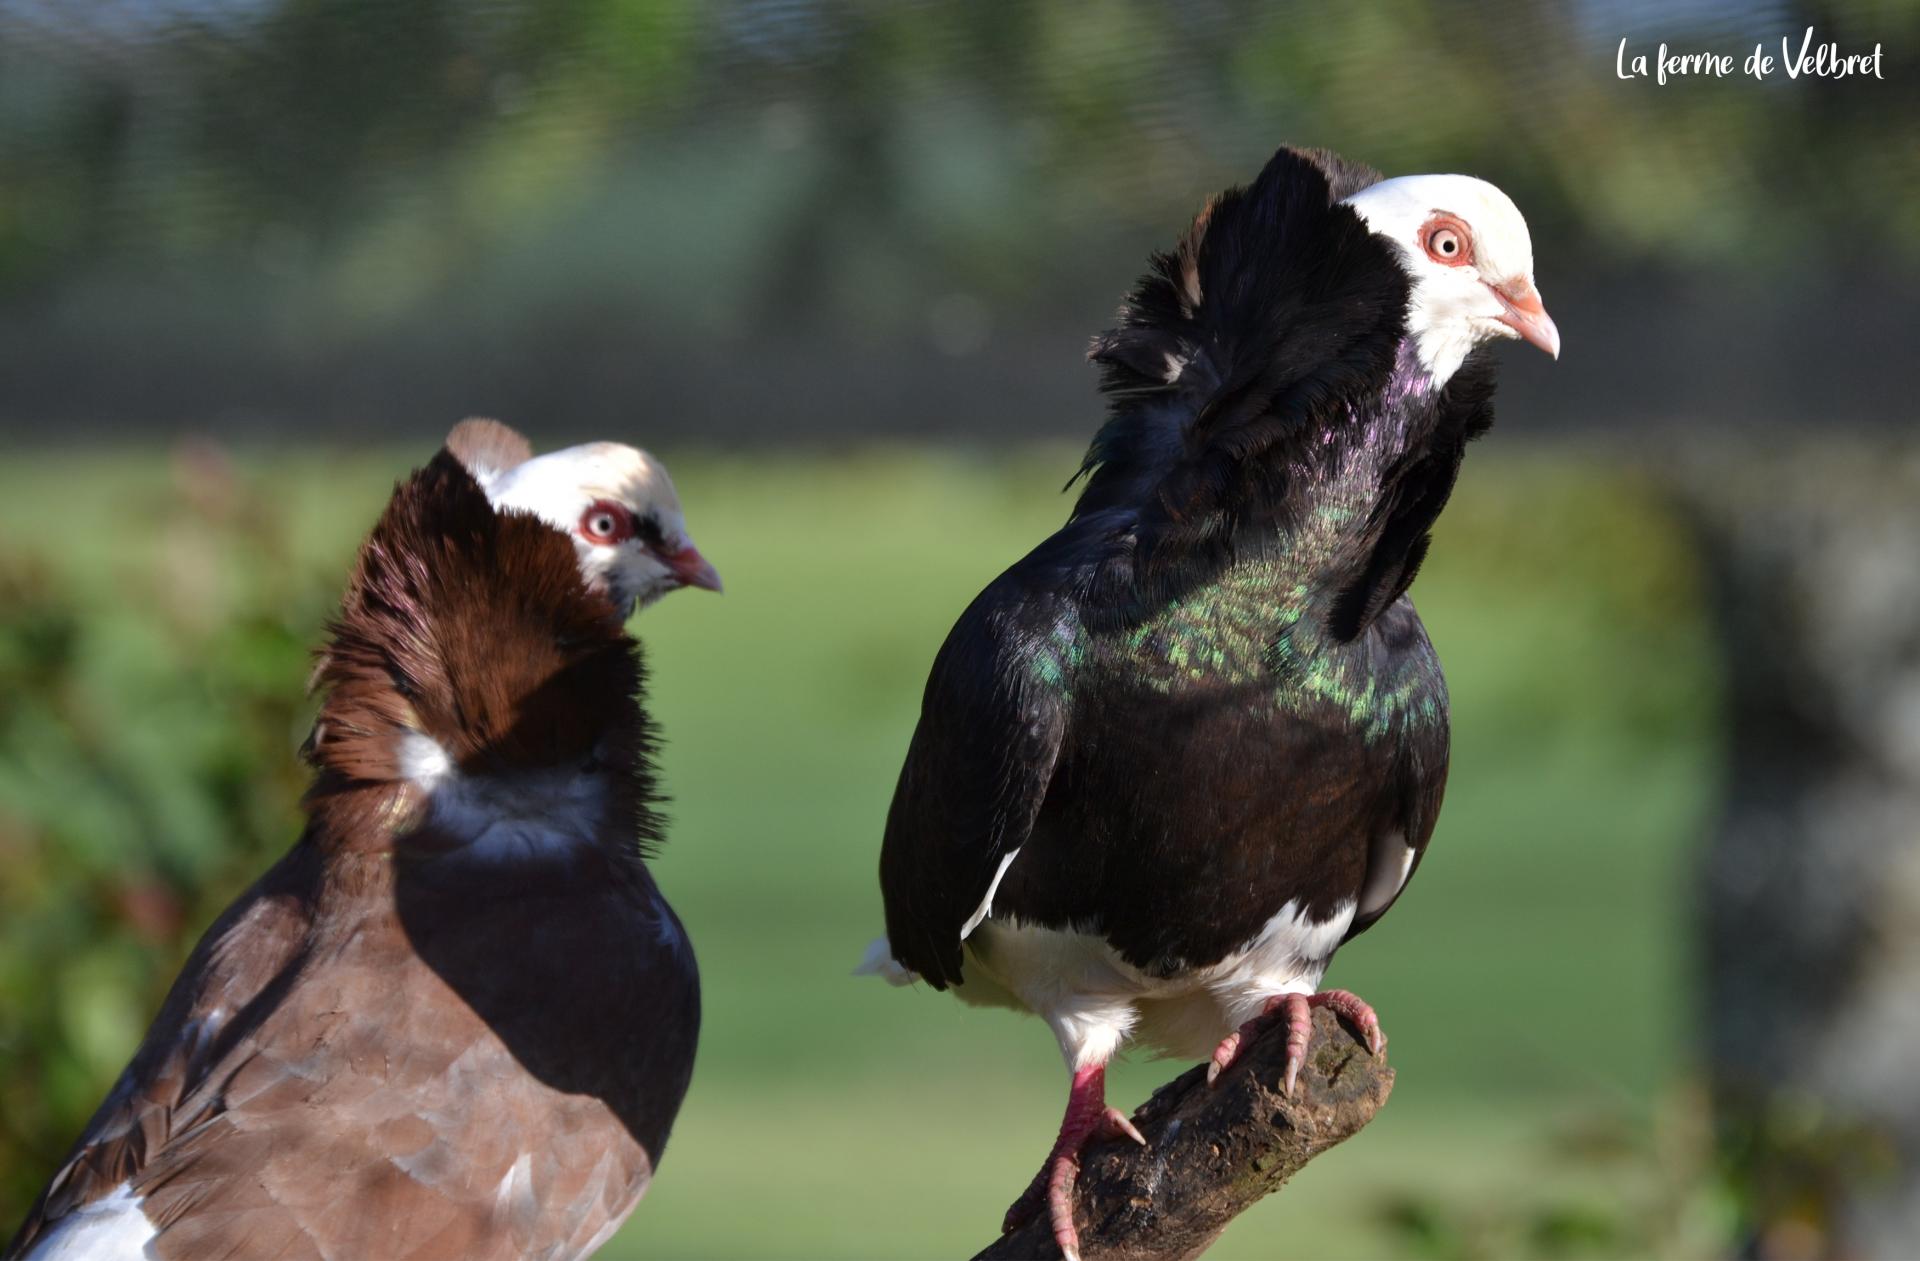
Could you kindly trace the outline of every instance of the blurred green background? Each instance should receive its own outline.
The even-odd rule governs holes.
[[[1462,169],[1497,181],[1526,212],[1566,359],[1505,355],[1499,429],[1473,453],[1415,593],[1453,687],[1455,752],[1446,808],[1418,885],[1329,974],[1381,1010],[1400,1084],[1377,1122],[1234,1226],[1213,1255],[1420,1258],[1717,1256],[1741,1245],[1754,1214],[1715,1148],[1703,1057],[1697,873],[1727,776],[1726,641],[1716,637],[1684,482],[1715,486],[1731,461],[1912,428],[1909,339],[1920,322],[1920,4],[1414,0],[1353,4],[496,0],[0,0],[0,1234],[10,1230],[126,1059],[197,933],[297,832],[309,652],[388,490],[463,414],[498,414],[547,446],[604,437],[646,444],[666,459],[727,595],[679,594],[643,615],[673,828],[657,870],[698,945],[708,1012],[697,1074],[657,1185],[608,1256],[935,1258],[985,1245],[1054,1134],[1066,1078],[1041,1025],[847,975],[882,924],[875,871],[882,819],[934,649],[974,592],[1064,518],[1061,487],[1101,414],[1082,351],[1133,276],[1214,190],[1250,178],[1278,142],[1328,145],[1394,173]],[[1744,52],[1813,26],[1851,52],[1886,45],[1885,80],[1620,82],[1615,46]],[[1130,1106],[1183,1066],[1132,1063],[1112,1091]],[[1741,525],[1764,537],[1777,523],[1765,504]]]
[[[1059,486],[1077,453],[1049,447],[1016,457],[880,449],[834,457],[669,453],[697,537],[729,581],[724,598],[682,592],[643,614],[673,827],[657,871],[697,942],[707,1007],[698,1071],[660,1179],[611,1256],[948,1256],[981,1245],[1050,1142],[1065,1082],[1043,1026],[847,974],[881,924],[874,868],[880,827],[932,654],[969,596],[1062,517]],[[1683,1038],[1682,872],[1707,804],[1713,671],[1689,558],[1660,499],[1642,478],[1564,457],[1510,448],[1474,462],[1418,592],[1457,698],[1455,770],[1443,821],[1415,894],[1338,960],[1333,979],[1368,994],[1387,1021],[1400,1087],[1375,1127],[1233,1228],[1219,1256],[1645,1255],[1712,1224]],[[410,457],[313,453],[233,462],[206,448],[37,457],[0,473],[6,619],[0,632],[0,1037],[5,1190],[16,1213],[123,1062],[194,935],[297,832],[298,746],[313,712],[297,685],[358,540]],[[1114,1096],[1132,1106],[1182,1066],[1142,1062],[1117,1075]],[[79,480],[138,530],[91,531],[70,490]]]

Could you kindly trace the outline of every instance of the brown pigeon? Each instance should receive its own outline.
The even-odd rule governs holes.
[[[661,838],[639,647],[620,627],[620,594],[594,579],[574,541],[530,513],[497,510],[462,461],[446,450],[402,484],[363,547],[314,680],[325,700],[304,751],[315,772],[299,843],[216,921],[192,954],[140,1048],[4,1253],[7,1258],[253,1258],[416,1261],[586,1257],[613,1235],[646,1190],[691,1077],[699,1018],[699,981],[689,941],[642,860]]]

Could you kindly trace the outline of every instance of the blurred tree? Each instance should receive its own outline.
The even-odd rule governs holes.
[[[1822,338],[1857,417],[1887,392],[1880,344],[1907,320],[1920,250],[1917,80],[1619,82],[1612,70],[1617,39],[1736,50],[1813,25],[1852,48],[1913,40],[1920,4],[1810,4],[1753,15],[1724,4],[1531,6],[1414,0],[1359,6],[1108,0],[1088,4],[775,2],[241,0],[76,6],[0,0],[0,346],[0,426],[139,424],[357,424],[512,403],[604,424],[636,393],[655,397],[666,425],[723,408],[710,383],[745,349],[798,379],[756,392],[740,377],[725,413],[754,418],[871,373],[875,349],[891,365],[866,409],[823,402],[795,413],[806,426],[869,427],[929,390],[944,400],[928,423],[976,431],[1007,410],[985,382],[1023,382],[1040,415],[1069,415],[1066,393],[1038,394],[1033,355],[1080,342],[1138,264],[1211,191],[1247,176],[1282,139],[1329,144],[1391,170],[1470,169],[1502,183],[1526,208],[1570,347],[1654,363],[1645,398],[1725,395],[1750,381],[1744,404],[1788,414],[1796,377],[1757,344],[1788,329]]]
[[[1192,183],[1166,188],[1167,162],[1201,181],[1241,173],[1283,137],[1347,146],[1386,166],[1470,163],[1509,182],[1535,212],[1573,219],[1612,253],[1812,265],[1873,247],[1920,255],[1920,216],[1906,196],[1920,170],[1912,75],[1871,82],[1703,80],[1661,89],[1614,79],[1613,45],[1620,36],[1736,50],[1811,26],[1855,49],[1920,33],[1920,5],[1809,3],[1763,16],[1692,4],[1653,15],[1643,6],[1590,4],[1567,10],[1413,0],[1365,6],[1104,2],[1099,5],[688,4],[686,0],[428,1],[300,0],[208,7],[183,3],[66,9],[12,0],[0,4],[0,75],[14,108],[0,113],[0,177],[54,210],[0,219],[6,251],[78,267],[101,242],[96,234],[42,235],[47,221],[109,212],[119,219],[118,248],[138,253],[164,242],[228,245],[225,234],[182,235],[180,220],[205,219],[219,228],[287,228],[329,244],[369,222],[457,199],[463,167],[519,162],[513,150],[582,145],[604,168],[635,160],[633,145],[657,127],[687,131],[719,111],[790,100],[820,119],[813,142],[848,153],[855,179],[833,180],[845,162],[828,157],[822,185],[844,213],[879,193],[872,157],[909,132],[918,106],[948,107],[960,95],[986,108],[1002,138],[997,160],[1018,163],[1038,145],[1053,195],[1156,225],[1192,199]],[[578,173],[534,191],[552,203],[575,194]],[[999,225],[1001,242],[1034,227],[1012,214]]]
[[[1708,457],[1713,476],[1690,478],[1684,494],[1695,505],[1712,575],[1729,672],[1727,727],[1731,739],[1723,820],[1702,865],[1704,1029],[1726,1170],[1744,1208],[1749,1255],[1771,1261],[1805,1258],[1906,1258],[1920,1234],[1920,958],[1920,566],[1920,448],[1892,443],[1793,451],[1788,459]]]
[[[462,140],[493,119],[490,82],[504,56],[483,25],[461,21],[463,6],[441,0],[392,5],[376,0],[288,0],[265,13],[240,39],[212,31],[174,46],[188,96],[190,161],[224,184],[225,199],[242,223],[255,228],[290,227],[328,244],[395,194],[394,175],[450,159]]]

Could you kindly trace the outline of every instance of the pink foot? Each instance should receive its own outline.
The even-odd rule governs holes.
[[[1304,1066],[1312,1031],[1312,1008],[1326,1006],[1358,1028],[1371,1054],[1378,1056],[1388,1043],[1372,1007],[1350,991],[1332,990],[1309,995],[1289,994],[1268,998],[1261,1013],[1230,1034],[1215,1049],[1207,1072],[1209,1086],[1216,1085],[1222,1074],[1236,1062],[1247,1043],[1259,1035],[1263,1028],[1277,1018],[1285,1020],[1287,1056],[1282,1090],[1289,1096],[1293,1094],[1299,1070]]]
[[[1003,1223],[1003,1233],[1012,1232],[1036,1216],[1044,1205],[1049,1214],[1053,1233],[1065,1261],[1079,1261],[1078,1238],[1073,1219],[1073,1193],[1079,1171],[1081,1153],[1089,1144],[1106,1139],[1126,1138],[1145,1146],[1146,1139],[1123,1112],[1104,1104],[1104,1065],[1078,1069],[1073,1076],[1069,1100],[1059,1135],[1041,1169],[1023,1193],[1008,1210]]]

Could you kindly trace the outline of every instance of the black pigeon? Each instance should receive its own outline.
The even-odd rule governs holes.
[[[1448,764],[1448,697],[1435,653],[1407,595],[1469,442],[1491,424],[1491,339],[1519,336],[1557,356],[1559,337],[1534,288],[1526,223],[1500,190],[1465,175],[1390,179],[1324,152],[1279,151],[1250,187],[1220,194],[1129,295],[1118,327],[1091,344],[1112,409],[1080,469],[1086,483],[1066,525],[989,585],[960,618],[935,661],[887,823],[880,868],[888,937],[871,952],[869,968],[902,983],[915,975],[970,1002],[1032,1011],[1050,1023],[1074,1077],[1061,1133],[1040,1173],[1008,1214],[1009,1229],[1046,1206],[1064,1256],[1078,1257],[1071,1198],[1081,1148],[1098,1137],[1140,1135],[1104,1098],[1104,1065],[1130,1041],[1228,1068],[1242,1039],[1275,1022],[1289,1041],[1288,1090],[1308,1047],[1311,1006],[1331,1005],[1359,1027],[1377,1054],[1385,1040],[1364,1001],[1317,986],[1336,948],[1384,915],[1419,864],[1438,815]]]

